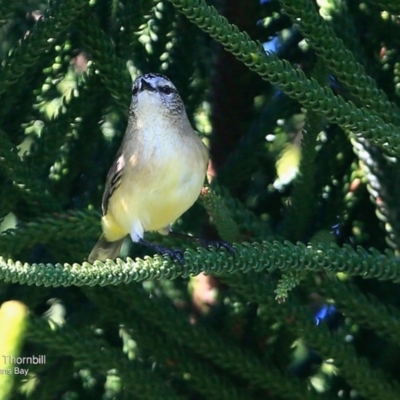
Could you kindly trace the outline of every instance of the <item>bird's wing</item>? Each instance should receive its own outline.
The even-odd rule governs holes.
[[[122,176],[124,172],[125,162],[124,155],[122,149],[122,145],[117,154],[113,164],[110,169],[107,176],[106,181],[104,193],[103,192],[102,205],[103,214],[104,216],[107,212],[109,201],[113,193],[117,189],[121,182]]]

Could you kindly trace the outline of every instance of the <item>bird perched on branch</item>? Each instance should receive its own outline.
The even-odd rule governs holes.
[[[148,245],[163,253],[173,252],[143,240],[144,231],[157,231],[163,234],[168,234],[170,225],[194,204],[200,193],[205,177],[209,157],[207,149],[189,122],[184,105],[174,84],[164,75],[150,73],[137,78],[133,85],[128,124],[121,146],[107,176],[102,202],[102,227],[103,233],[88,257],[88,261],[114,259],[118,256],[124,238],[129,235],[133,241]]]

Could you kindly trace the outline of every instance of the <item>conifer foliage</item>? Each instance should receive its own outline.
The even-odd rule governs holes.
[[[158,399],[273,400],[362,399],[389,400],[400,398],[400,288],[400,167],[400,7],[397,1],[229,0],[94,0],[0,1],[0,333],[0,399]],[[197,203],[174,224],[173,231],[201,238],[200,242],[177,236],[146,235],[149,241],[185,251],[183,264],[126,241],[118,260],[90,264],[85,260],[100,233],[100,206],[105,178],[126,127],[132,79],[147,72],[163,73],[175,83],[183,99],[190,119],[211,150],[209,177]],[[233,252],[223,246],[204,248],[205,239],[230,242]]]

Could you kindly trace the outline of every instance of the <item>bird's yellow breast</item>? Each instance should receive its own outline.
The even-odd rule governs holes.
[[[186,141],[168,143],[163,146],[155,146],[152,150],[146,149],[147,158],[139,157],[143,154],[133,153],[130,157],[124,171],[120,185],[111,196],[108,206],[108,210],[102,221],[104,233],[107,239],[111,241],[120,239],[128,234],[132,234],[132,230],[142,228],[142,231],[159,231],[167,227],[178,218],[189,208],[193,205],[200,193],[204,181],[206,168],[208,160],[207,152],[199,138],[193,136],[188,144]]]

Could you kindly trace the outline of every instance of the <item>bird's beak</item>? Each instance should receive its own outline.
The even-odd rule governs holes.
[[[145,90],[150,91],[155,91],[155,89],[149,82],[144,79],[146,78],[141,78],[138,89],[139,89],[139,92],[141,92]]]

